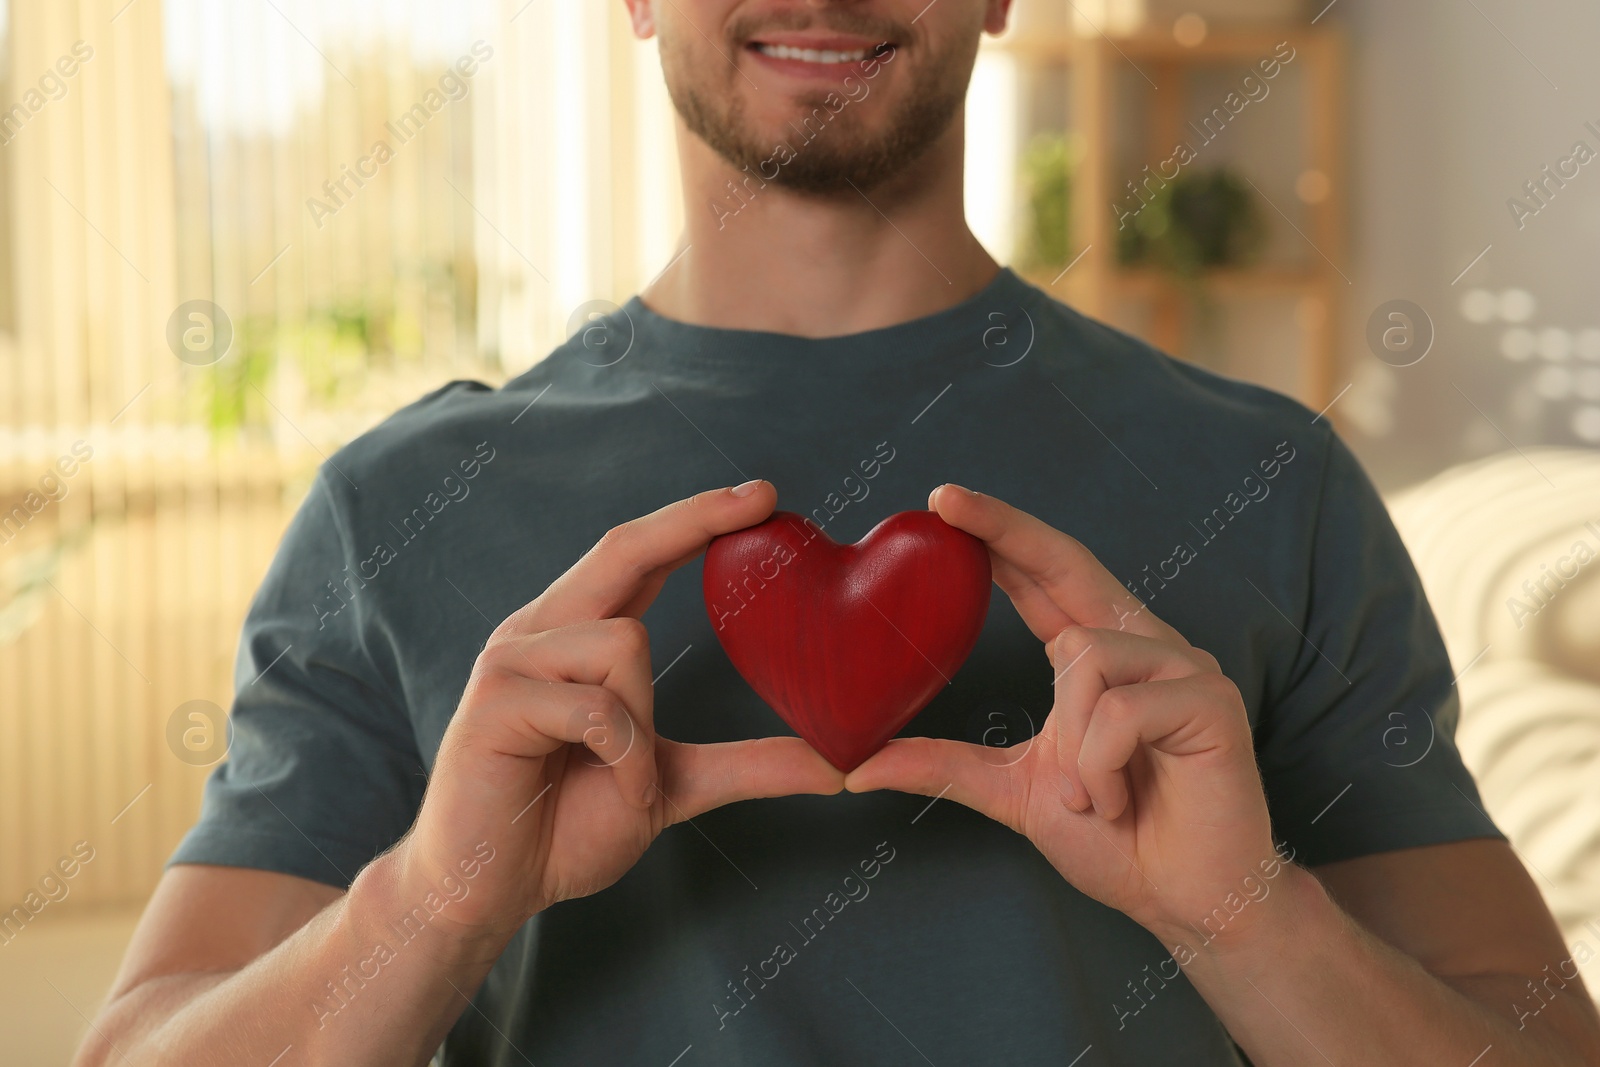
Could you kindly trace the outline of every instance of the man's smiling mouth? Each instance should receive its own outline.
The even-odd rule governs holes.
[[[873,49],[862,48],[846,51],[808,49],[779,44],[769,44],[756,42],[751,45],[753,49],[776,59],[795,60],[812,63],[829,64],[859,62],[885,47],[881,45]]]

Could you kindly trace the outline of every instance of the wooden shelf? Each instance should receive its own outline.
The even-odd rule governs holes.
[[[1287,42],[1298,51],[1306,47],[1317,47],[1335,31],[1300,25],[1215,28],[1199,43],[1191,46],[1179,43],[1170,33],[1151,30],[1132,35],[1104,37],[1063,32],[1050,33],[1034,31],[983,39],[982,49],[1012,54],[1025,59],[1067,62],[1086,48],[1108,45],[1127,58],[1166,62],[1218,63],[1232,61],[1251,63],[1271,56],[1280,43]]]
[[[1333,28],[1288,24],[1237,27],[1215,26],[1197,46],[1182,46],[1166,27],[1118,37],[1034,31],[985,40],[984,49],[1011,56],[1019,66],[1065,65],[1071,78],[1069,128],[1082,140],[1083,160],[1072,181],[1071,237],[1084,256],[1064,277],[1059,270],[1033,272],[1028,279],[1094,317],[1112,321],[1130,299],[1150,304],[1151,314],[1140,330],[1148,341],[1181,359],[1190,343],[1195,309],[1189,287],[1167,272],[1147,267],[1125,268],[1116,261],[1116,225],[1112,208],[1129,174],[1120,173],[1116,145],[1123,140],[1118,99],[1126,84],[1124,71],[1137,70],[1155,89],[1143,95],[1143,120],[1138,142],[1145,160],[1164,160],[1186,135],[1183,128],[1189,109],[1187,68],[1230,63],[1252,66],[1274,56],[1283,41],[1296,50],[1290,67],[1305,84],[1298,124],[1304,138],[1302,170],[1318,171],[1327,179],[1328,195],[1309,206],[1294,239],[1305,241],[1308,265],[1215,270],[1201,276],[1202,291],[1214,295],[1310,301],[1315,313],[1299,316],[1304,340],[1298,399],[1317,411],[1327,406],[1336,391],[1338,310],[1348,285],[1331,264],[1344,261],[1344,48],[1342,36]]]
[[[1302,268],[1290,267],[1279,269],[1257,267],[1213,269],[1202,272],[1200,279],[1201,286],[1222,295],[1237,296],[1317,295],[1327,281],[1322,274]],[[1166,290],[1184,288],[1183,281],[1170,273],[1154,267],[1132,267],[1115,269],[1108,278],[1111,284],[1124,292],[1146,296],[1162,296]]]
[[[1321,297],[1329,281],[1322,273],[1301,268],[1288,267],[1283,269],[1261,268],[1204,270],[1198,280],[1202,289],[1215,296],[1240,298],[1301,297]],[[1103,281],[1119,297],[1159,300],[1186,294],[1189,288],[1184,280],[1166,271],[1152,267],[1113,268]],[[1057,268],[1020,271],[1027,281],[1048,292],[1069,289],[1069,282]]]

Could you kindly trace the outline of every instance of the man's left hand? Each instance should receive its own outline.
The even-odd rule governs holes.
[[[1050,660],[1055,674],[1053,709],[1035,737],[1007,749],[942,739],[906,738],[894,740],[847,777],[849,791],[889,789],[953,799],[1025,835],[1070,883],[1087,895],[1128,915],[1171,945],[1253,878],[1271,877],[1281,859],[1275,852],[1246,710],[1237,687],[1221,672],[1218,662],[1144,607],[1080,542],[1002,501],[949,484],[934,490],[928,503],[944,520],[987,543],[995,581],[1009,596]]]

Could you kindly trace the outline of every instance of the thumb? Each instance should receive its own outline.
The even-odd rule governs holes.
[[[1023,765],[1024,747],[997,748],[944,739],[911,737],[896,739],[851,772],[846,779],[844,787],[853,793],[887,789],[933,797],[946,797],[1020,832]]]
[[[669,824],[685,821],[710,810],[743,800],[803,794],[833,795],[843,790],[845,776],[800,738],[779,736],[714,744],[687,744],[658,739],[663,795],[668,807]]]

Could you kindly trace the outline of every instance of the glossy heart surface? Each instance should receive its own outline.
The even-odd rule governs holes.
[[[704,559],[703,593],[713,629],[732,663],[754,690],[804,739],[841,771],[852,770],[894,737],[951,679],[974,647],[990,604],[990,559],[983,542],[947,524],[932,511],[901,512],[884,519],[856,544],[839,545],[814,523],[793,512],[779,511],[760,524],[713,539]]]

